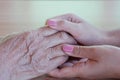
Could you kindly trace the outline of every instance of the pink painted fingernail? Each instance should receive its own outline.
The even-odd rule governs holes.
[[[63,49],[65,52],[69,52],[72,53],[74,48],[74,46],[70,45],[65,45],[64,44]]]
[[[58,24],[57,23],[56,21],[51,19],[52,20],[48,20],[47,24],[49,25],[47,26],[54,27]]]

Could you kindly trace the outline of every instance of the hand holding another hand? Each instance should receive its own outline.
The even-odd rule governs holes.
[[[69,13],[71,14],[60,15],[62,16],[57,16],[47,20],[46,24],[53,29],[60,31],[64,31],[67,32],[73,36],[78,42],[79,43],[83,44],[84,45],[105,45],[103,44],[110,45],[119,46],[120,44],[118,43],[120,43],[119,39],[120,40],[118,37],[119,35],[117,37],[117,33],[118,35],[120,31],[118,30],[119,31],[114,30],[116,31],[107,31],[99,29],[95,27],[91,24],[84,20],[78,16],[74,14],[73,14]]]
[[[112,46],[105,45],[97,46],[82,46],[68,45],[64,45],[63,47],[63,51],[68,55],[73,57],[82,58],[87,58],[89,59],[85,62],[78,61],[71,66],[66,66],[60,69],[57,69],[49,73],[51,76],[61,78],[68,78],[77,77],[87,79],[95,79],[112,78],[120,78],[120,66],[119,68],[120,64],[120,48]]]
[[[63,51],[68,55],[75,58],[79,58],[79,59],[83,58],[83,60],[77,61],[69,62],[69,64],[65,63],[63,67],[61,69],[57,69],[51,72],[50,73],[51,76],[61,78],[69,78],[76,77],[90,79],[116,78],[120,78],[120,48],[114,46],[119,46],[120,38],[118,38],[118,34],[120,30],[110,31],[106,31],[98,29],[81,18],[73,14],[67,14],[59,16],[47,20],[46,24],[53,29],[60,31],[64,31],[72,35],[77,42],[84,45],[85,46],[75,45],[66,45],[66,43],[63,47]]]

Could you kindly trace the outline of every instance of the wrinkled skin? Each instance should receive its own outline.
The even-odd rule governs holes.
[[[76,44],[76,41],[70,36],[64,32],[59,32],[55,30],[53,30],[47,27],[44,27],[37,30],[30,31],[18,34],[11,37],[7,37],[4,41],[0,42],[0,80],[22,80],[31,79],[45,74],[51,71],[56,68],[60,65],[64,63],[67,59],[68,58],[61,49],[61,45],[65,43],[72,44]]]

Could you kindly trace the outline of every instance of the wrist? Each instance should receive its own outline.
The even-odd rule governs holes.
[[[120,40],[118,36],[117,35],[119,34],[115,34],[115,31],[108,31],[101,30],[97,31],[98,34],[96,36],[96,38],[93,43],[96,45],[108,45],[119,46],[120,44]]]
[[[119,42],[120,44],[120,40],[118,36],[115,36],[120,34],[115,34],[114,31],[105,31],[104,34],[105,38],[104,36],[104,44],[116,46],[120,46]]]
[[[93,36],[93,43],[92,41],[93,45],[104,45],[107,44],[105,45],[112,43],[110,42],[111,40],[110,35],[108,35],[108,32],[103,30],[96,30],[95,39]]]
[[[111,44],[111,40],[112,40],[111,36],[110,36],[108,31],[103,31],[105,30],[101,31],[101,44],[106,44],[107,45]]]

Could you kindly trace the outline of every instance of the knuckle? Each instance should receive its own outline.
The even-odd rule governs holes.
[[[58,32],[57,31],[57,30],[52,29],[48,27],[43,27],[45,28],[41,28],[38,34],[42,36],[42,37],[46,37],[51,35]]]
[[[40,28],[39,33],[37,33],[44,37],[48,35],[48,32],[50,29],[46,27],[42,27],[44,28]]]
[[[59,34],[59,38],[60,38],[64,40],[68,40],[66,39],[70,38],[68,34],[64,32],[60,32]]]
[[[88,54],[89,52],[96,53],[97,51],[96,47],[86,47],[88,48],[84,48],[86,52],[87,50]]]
[[[61,19],[58,23],[58,25],[62,26],[65,25],[66,21],[67,20]]]
[[[57,57],[57,55],[53,53],[57,52],[54,48],[50,48],[49,50],[46,51],[46,53],[50,53],[50,54],[47,54],[46,58],[47,60],[51,60],[52,58]],[[51,54],[52,53],[52,54]]]
[[[74,48],[74,54],[77,56],[81,54],[80,47],[78,46]]]
[[[71,16],[75,16],[75,14],[73,13],[69,13],[66,15]]]
[[[53,30],[53,29],[50,28],[45,26],[46,27],[41,27],[39,30],[40,33],[42,33]]]
[[[50,30],[46,28],[46,29],[43,30],[45,31],[41,34],[44,36],[50,35],[49,34],[48,30]]]
[[[38,30],[41,32],[41,33],[45,31],[47,28],[48,27],[43,27]]]

